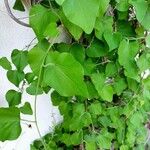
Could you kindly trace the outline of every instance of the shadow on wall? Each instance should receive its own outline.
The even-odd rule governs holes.
[[[35,37],[35,36],[32,30],[28,28],[24,27],[20,25],[15,22],[7,15],[3,0],[1,0],[0,3],[0,57],[5,56],[10,58],[11,51],[16,48],[21,50],[22,49],[26,47]],[[37,108],[38,112],[37,117],[38,115],[38,123],[40,128],[40,132],[44,135],[48,132],[51,131],[54,124],[59,122],[62,119],[57,108],[52,106],[52,104],[50,100],[50,95],[43,95],[38,97],[38,104]],[[39,138],[36,128],[34,124],[35,123],[31,124],[31,128],[28,127],[29,123],[25,122],[22,122],[22,126],[23,130],[21,135],[19,139],[15,141],[0,142],[0,150],[29,150],[30,144],[35,139]],[[7,79],[6,75],[6,71],[4,71],[1,67],[0,69],[0,75],[1,73],[0,82],[0,107],[6,107],[7,103],[5,99],[5,93],[10,89],[16,89]],[[26,101],[30,102],[33,108],[34,101],[34,97],[29,95],[25,92],[23,95],[23,103]],[[28,12],[24,12],[24,13],[16,11],[12,12],[17,16],[19,17],[23,17],[28,16]],[[22,119],[34,120],[34,116],[21,115]],[[9,0],[10,4],[13,5],[14,1],[15,0]]]

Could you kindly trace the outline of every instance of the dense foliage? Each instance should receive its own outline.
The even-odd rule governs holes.
[[[37,36],[38,42],[32,49],[20,50],[13,50],[11,57],[12,62],[10,62],[4,57],[0,59],[0,65],[7,70],[7,77],[10,82],[15,85],[18,90],[11,89],[6,94],[6,99],[10,108],[0,108],[0,141],[11,140],[18,138],[21,132],[20,121],[20,113],[29,114],[33,114],[29,102],[20,107],[22,94],[24,90],[31,95],[35,95],[35,102],[38,95],[44,93],[51,94],[51,98],[53,105],[58,107],[63,118],[63,122],[55,127],[54,131],[39,140],[34,142],[31,146],[31,150],[70,150],[74,149],[89,150],[108,149],[133,150],[143,150],[146,148],[148,136],[149,119],[150,111],[150,76],[145,74],[150,68],[150,36],[148,32],[150,29],[150,0],[54,0],[43,0],[41,4],[33,5],[30,11],[30,25]],[[62,33],[70,39],[65,42],[58,43],[58,38]],[[24,10],[22,5],[17,1],[14,8]],[[23,70],[29,65],[32,71],[28,72]],[[27,84],[27,88],[23,87]]]

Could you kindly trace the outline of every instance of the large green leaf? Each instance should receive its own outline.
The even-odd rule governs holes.
[[[90,34],[92,31],[94,27],[96,18],[98,14],[100,2],[100,0],[65,0],[65,1],[62,6],[63,8],[64,13],[68,19],[68,20],[82,28],[86,33]]]
[[[0,141],[10,140],[14,140],[18,138],[21,132],[20,119],[20,113],[18,108],[12,107],[10,108],[0,108]]]
[[[55,89],[60,95],[65,96],[71,96],[76,95],[87,96],[88,94],[87,90],[86,85],[83,80],[84,72],[83,68],[82,67],[79,62],[77,62],[71,54],[66,53],[50,52],[47,57],[46,59],[45,66],[47,66],[44,70],[44,82],[48,85]]]

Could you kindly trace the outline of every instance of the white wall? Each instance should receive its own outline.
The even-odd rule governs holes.
[[[9,57],[10,57],[11,51],[16,48],[18,49],[22,49],[27,45],[30,43],[30,42],[35,36],[32,30],[28,28],[22,26],[16,23],[7,15],[3,1],[4,0],[1,0],[0,3],[0,57],[4,56]],[[50,99],[50,95],[49,94],[47,95],[43,95],[38,97],[38,102],[37,107],[38,115],[37,113],[38,119],[38,123],[40,128],[40,132],[44,135],[51,130],[52,127],[55,122],[59,122],[61,119],[59,112],[57,108],[52,106]],[[11,141],[3,142],[5,143],[0,142],[0,150],[29,150],[30,143],[34,140],[38,138],[39,138],[36,128],[34,124],[32,124],[32,128],[28,128],[27,122],[22,122],[22,126],[23,130],[18,140],[9,142]],[[10,88],[16,89],[15,85],[14,87],[10,82],[9,83],[6,77],[6,73],[1,67],[0,69],[0,107],[8,106],[7,105],[7,103],[5,99],[5,94]],[[34,97],[29,95],[25,92],[23,95],[23,101],[28,101],[32,104],[32,108],[34,104]],[[13,12],[19,17],[24,17],[28,15],[28,12],[22,13],[15,11]],[[28,116],[24,115],[26,116],[21,116],[22,118],[30,120],[34,120],[34,116]],[[10,0],[11,5],[13,4],[14,0]],[[53,118],[52,116],[53,113]]]

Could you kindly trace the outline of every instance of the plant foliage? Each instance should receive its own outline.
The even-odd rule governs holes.
[[[30,10],[29,22],[36,35],[38,42],[33,48],[25,50],[13,50],[11,56],[12,63],[7,58],[3,57],[0,60],[0,66],[7,70],[7,76],[8,80],[17,87],[19,91],[12,89],[5,94],[10,108],[0,108],[0,141],[10,140],[14,140],[19,137],[21,132],[20,121],[20,113],[29,114],[33,114],[29,103],[25,103],[24,106],[20,107],[22,93],[26,90],[28,94],[35,96],[35,101],[37,96],[43,93],[50,94],[53,105],[58,107],[63,118],[62,122],[54,127],[54,131],[48,134],[41,139],[34,142],[31,146],[31,150],[71,150],[75,149],[88,150],[109,149],[132,150],[144,150],[146,147],[148,129],[146,127],[149,122],[150,100],[150,76],[145,74],[150,68],[150,0],[54,0],[43,0],[41,4],[33,5]],[[57,43],[57,39],[62,33],[60,28],[66,32],[62,34],[68,35],[70,40],[66,42]],[[16,1],[15,8],[22,10],[22,4],[20,9],[20,4],[19,0]],[[26,66],[30,66],[32,72],[27,72],[24,70]],[[28,85],[25,90],[24,85]]]

